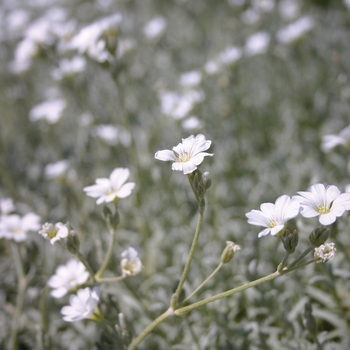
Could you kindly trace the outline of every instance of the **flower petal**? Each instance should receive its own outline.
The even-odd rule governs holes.
[[[157,151],[155,154],[155,158],[162,161],[175,161],[176,159],[173,151],[171,150],[160,150],[162,151]]]

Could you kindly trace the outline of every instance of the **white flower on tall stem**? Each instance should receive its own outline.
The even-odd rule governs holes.
[[[1,216],[0,223],[0,238],[12,239],[19,242],[26,240],[28,231],[34,231],[38,230],[40,226],[39,221],[40,223],[40,217],[33,213],[28,213],[22,217],[16,214]]]
[[[45,223],[42,227],[42,228],[39,232],[39,234],[43,236],[45,238],[50,241],[51,244],[53,244],[57,241],[68,236],[69,230],[68,232],[68,227],[64,224],[63,224],[59,222],[55,224],[49,223]]]
[[[314,253],[314,258],[316,261],[316,263],[326,262],[332,258],[334,257],[336,251],[335,244],[333,243],[326,243],[323,245],[318,246],[320,247],[315,248]]]
[[[141,272],[142,268],[142,264],[140,258],[139,258],[137,250],[132,247],[129,247],[128,249],[124,251],[121,255],[122,259],[121,260],[122,275],[125,276],[133,276]]]
[[[63,316],[63,320],[67,322],[73,322],[78,321],[84,319],[89,319],[96,322],[102,321],[103,317],[98,307],[99,297],[99,288],[95,287],[91,290],[88,286],[87,288],[78,290],[77,295],[71,295],[69,299],[70,306],[65,306],[61,309],[61,313]]]
[[[337,134],[325,135],[322,140],[321,149],[326,153],[330,152],[332,149],[339,145],[342,145],[349,150],[350,148],[350,125],[342,130]]]
[[[125,168],[115,168],[109,178],[100,178],[96,179],[96,184],[91,186],[85,187],[84,190],[89,197],[98,198],[96,203],[99,205],[104,202],[108,203],[115,202],[120,199],[126,197],[130,195],[136,183],[131,182],[125,183],[130,174],[129,169]]]
[[[260,209],[262,210],[253,210],[245,214],[248,219],[248,223],[254,225],[267,227],[259,233],[258,237],[264,236],[270,233],[270,234],[274,236],[284,229],[285,223],[289,220],[297,216],[299,212],[300,208],[300,204],[297,200],[293,199],[286,195],[281,195],[283,196],[278,197],[275,204],[271,203],[265,203],[261,204]]]
[[[304,217],[309,218],[319,216],[319,222],[323,225],[329,225],[336,221],[336,218],[342,216],[346,210],[350,210],[350,193],[341,193],[337,187],[333,185],[325,187],[323,184],[316,184],[310,187],[309,191],[301,191],[297,193],[300,194],[292,197],[299,201],[302,208],[301,213]]]
[[[209,148],[211,144],[211,140],[206,140],[205,135],[200,134],[196,136],[192,135],[186,139],[182,139],[182,143],[180,143],[171,150],[163,150],[156,152],[155,157],[156,159],[164,161],[173,161],[172,170],[181,171],[185,174],[189,174],[196,170],[199,165],[203,162],[205,156],[214,156],[210,153],[202,152]]]
[[[48,285],[52,288],[51,295],[55,298],[60,298],[67,294],[68,292],[73,290],[78,286],[83,284],[89,279],[89,274],[86,269],[84,265],[79,261],[72,259],[67,262],[67,265],[61,265],[57,268],[55,273],[48,281]]]

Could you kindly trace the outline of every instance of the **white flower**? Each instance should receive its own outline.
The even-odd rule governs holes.
[[[348,126],[345,128],[337,134],[325,135],[322,140],[321,149],[326,153],[330,152],[332,149],[339,145],[343,145],[345,148],[350,149],[350,126]]]
[[[196,137],[192,135],[186,139],[182,139],[182,143],[180,143],[171,150],[164,150],[156,152],[155,157],[156,159],[164,161],[173,161],[172,170],[181,171],[185,174],[189,174],[196,170],[199,165],[203,162],[205,156],[213,156],[213,154],[202,152],[209,148],[211,144],[211,141],[207,140],[204,135],[200,134],[196,136]]]
[[[181,85],[185,87],[194,87],[200,84],[202,79],[202,74],[198,71],[190,71],[185,73],[184,73],[180,76],[179,83]]]
[[[129,247],[128,249],[124,251],[121,255],[122,259],[121,260],[122,275],[125,276],[133,276],[141,272],[142,268],[142,264],[140,258],[139,259],[137,250],[132,247]]]
[[[306,16],[305,16],[286,26],[277,31],[277,39],[280,43],[284,44],[288,44],[302,37],[306,32],[310,31],[313,27],[313,21],[310,17]]]
[[[298,2],[295,0],[282,0],[279,4],[279,12],[283,19],[287,20],[291,20],[295,18],[299,15],[300,10],[300,6]]]
[[[96,203],[100,204],[104,202],[108,203],[116,201],[119,199],[124,198],[130,195],[136,183],[131,182],[125,183],[130,174],[129,170],[126,168],[115,168],[109,178],[100,178],[96,179],[96,184],[91,186],[85,187],[84,190],[89,197],[98,198]]]
[[[326,262],[332,258],[334,257],[336,251],[335,244],[333,243],[327,243],[323,245],[321,245],[314,250],[314,258],[316,261],[316,263]]]
[[[29,115],[29,119],[32,121],[36,121],[41,119],[45,119],[47,122],[51,124],[55,124],[61,117],[66,106],[66,102],[62,99],[58,99],[56,100],[52,100],[44,102],[33,107],[30,111]]]
[[[27,238],[27,231],[34,231],[38,230],[40,226],[39,221],[40,223],[40,217],[33,213],[28,213],[22,217],[18,215],[14,214],[13,215],[1,216],[0,223],[0,238],[12,239],[18,242],[23,241]]]
[[[219,54],[217,58],[218,63],[225,65],[232,65],[239,60],[242,56],[242,49],[239,48],[234,46],[229,46],[231,47],[227,47],[220,53]]]
[[[123,146],[127,147],[129,146],[131,141],[130,136],[130,134],[124,129],[120,127],[117,127],[113,125],[105,124],[100,124],[102,125],[97,125],[92,128],[92,135],[98,137],[103,140],[108,144],[111,146],[115,146],[120,142]]]
[[[1,199],[0,202],[0,215],[8,215],[15,210],[15,205],[14,207],[13,201],[11,198],[7,198],[5,199]]]
[[[284,227],[285,223],[289,220],[297,216],[299,212],[300,208],[300,204],[297,200],[293,199],[286,195],[281,195],[283,196],[278,197],[275,204],[271,203],[265,203],[261,204],[260,209],[262,210],[253,210],[245,214],[248,219],[248,223],[254,225],[267,227],[259,233],[258,237],[264,236],[268,234],[275,235],[281,231]]]
[[[304,217],[308,218],[312,217],[319,216],[319,222],[323,225],[329,225],[336,221],[336,218],[342,216],[346,210],[350,210],[350,193],[341,193],[337,187],[333,185],[325,187],[323,184],[316,184],[311,186],[308,192],[304,191],[298,192],[299,195],[293,196],[293,198],[298,200],[302,208],[301,213]]]
[[[66,160],[62,160],[55,163],[47,164],[45,167],[44,174],[47,179],[56,179],[63,178],[69,166],[69,162]]]
[[[165,30],[167,26],[167,22],[165,18],[161,16],[159,16],[154,18],[146,24],[143,30],[144,34],[147,39],[151,39],[159,37],[164,31]]]
[[[59,62],[59,66],[58,68],[53,70],[51,74],[54,79],[56,80],[60,80],[67,77],[71,77],[78,73],[79,73],[85,70],[86,65],[86,61],[85,57],[80,56],[76,56],[70,59],[63,59]]]
[[[96,286],[91,290],[88,286],[87,288],[78,290],[77,295],[71,295],[69,299],[70,306],[64,306],[61,310],[61,314],[65,316],[63,316],[63,320],[67,322],[73,322],[78,321],[84,319],[89,319],[95,321],[102,321],[102,316],[98,307],[99,297],[99,290]]]
[[[245,47],[245,52],[248,56],[252,56],[266,53],[268,47],[270,42],[270,34],[264,31],[260,31],[250,36],[247,40]]]
[[[57,241],[68,236],[69,231],[67,226],[59,222],[54,225],[50,223],[45,223],[42,227],[42,228],[39,232],[40,235],[49,240],[52,245]]]
[[[73,290],[78,286],[83,284],[89,279],[89,274],[86,270],[85,266],[79,261],[72,259],[67,262],[67,265],[61,265],[57,268],[55,273],[48,281],[48,285],[52,288],[51,295],[55,298],[60,298],[67,294],[68,292]]]
[[[181,124],[183,128],[187,130],[196,129],[202,128],[204,125],[204,123],[197,118],[198,117],[192,116],[187,119],[183,120]]]

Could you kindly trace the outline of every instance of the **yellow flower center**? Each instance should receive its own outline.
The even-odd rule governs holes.
[[[275,228],[273,227],[277,226],[277,222],[276,221],[272,221],[268,224],[269,228]]]
[[[330,211],[330,207],[327,207],[323,205],[318,205],[316,208],[317,212],[319,212],[321,214],[328,214]]]
[[[190,154],[187,152],[183,152],[181,155],[176,153],[177,152],[174,152],[176,159],[176,161],[185,163],[189,161],[191,158]]]

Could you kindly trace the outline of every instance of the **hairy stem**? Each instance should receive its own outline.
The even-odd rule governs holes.
[[[95,277],[96,280],[100,279],[103,275],[108,265],[113,252],[116,235],[116,230],[115,230],[111,228],[110,231],[110,237],[111,235],[109,247],[107,253],[103,262],[100,268],[96,273],[94,277]]]

